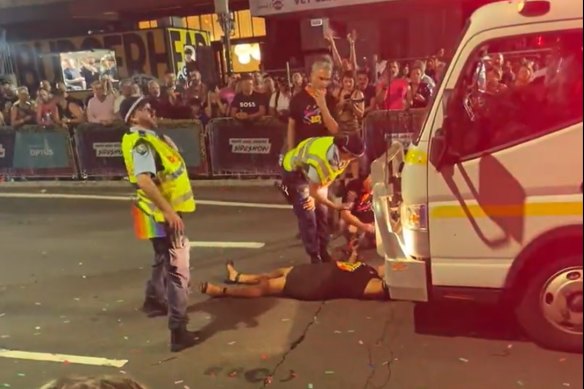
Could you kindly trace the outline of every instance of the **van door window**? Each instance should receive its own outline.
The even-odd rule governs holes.
[[[582,29],[536,35],[516,36],[490,41],[481,46],[471,57],[448,105],[447,113],[450,147],[464,159],[470,159],[485,153],[512,146],[582,121],[583,92],[582,88],[583,66],[582,62],[583,48]]]

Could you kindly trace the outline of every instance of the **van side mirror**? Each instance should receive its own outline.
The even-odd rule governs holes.
[[[443,128],[438,129],[432,138],[430,146],[430,152],[429,159],[431,164],[439,171],[442,166],[445,159],[447,147],[446,137]]]
[[[446,164],[453,164],[458,162],[458,157],[452,152],[451,147],[448,141],[446,134],[448,126],[448,120],[446,119],[444,123],[444,127],[437,130],[432,138],[430,146],[430,151],[429,160],[432,165],[438,170]]]

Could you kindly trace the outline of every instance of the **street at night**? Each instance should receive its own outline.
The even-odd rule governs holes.
[[[544,350],[523,337],[514,322],[499,307],[470,304],[418,304],[403,302],[339,300],[320,302],[303,302],[280,298],[240,299],[210,299],[197,292],[200,281],[221,282],[225,277],[225,261],[232,258],[240,271],[260,272],[309,261],[296,235],[296,222],[291,210],[269,206],[283,204],[272,187],[195,187],[196,197],[217,205],[200,204],[196,213],[186,216],[187,234],[192,242],[207,244],[254,242],[253,248],[193,248],[191,252],[192,293],[190,297],[190,329],[199,331],[198,345],[175,355],[170,353],[166,318],[149,319],[140,311],[152,256],[149,244],[133,239],[128,201],[114,199],[129,194],[126,188],[5,186],[0,199],[0,231],[2,250],[0,269],[0,388],[33,389],[56,377],[71,374],[128,374],[153,389],[276,388],[354,389],[362,388],[433,389],[582,388],[582,355]],[[107,196],[103,199],[61,198],[55,194]],[[373,250],[364,255],[373,264],[382,263]],[[252,202],[258,203],[249,208],[232,202]],[[104,358],[94,366],[91,357]],[[332,246],[342,246],[342,239],[337,239]],[[37,361],[29,353],[40,353]]]

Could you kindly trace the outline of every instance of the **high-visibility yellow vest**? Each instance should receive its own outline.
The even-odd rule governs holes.
[[[314,168],[317,172],[322,185],[327,185],[333,182],[336,178],[342,174],[348,165],[347,163],[341,162],[339,166],[331,165],[327,157],[329,149],[334,146],[334,137],[330,136],[328,137],[317,137],[309,138],[303,141],[295,148],[287,152],[283,159],[282,166],[286,171],[291,172],[301,169],[304,169],[309,166]]]
[[[176,212],[187,213],[195,211],[196,206],[185,162],[179,152],[172,146],[165,141],[163,137],[155,135],[145,131],[129,131],[122,138],[122,151],[130,183],[136,187],[136,206],[146,214],[151,216],[158,222],[165,222],[163,213],[146,195],[137,185],[137,179],[134,174],[133,151],[139,142],[143,142],[151,147],[159,157],[163,170],[156,173],[156,181],[159,189],[164,197]]]

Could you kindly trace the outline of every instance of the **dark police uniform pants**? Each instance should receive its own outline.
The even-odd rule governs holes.
[[[188,321],[187,311],[190,279],[190,243],[186,237],[182,237],[178,240],[183,242],[175,244],[169,233],[168,237],[151,239],[154,251],[154,261],[151,278],[147,283],[146,292],[146,297],[162,304],[167,304],[169,312],[169,327],[171,330],[178,329],[185,326]]]
[[[308,211],[304,209],[304,203],[309,196],[309,182],[301,172],[291,172],[283,171],[282,184],[287,187],[294,212],[298,220],[300,234],[307,254],[312,258],[319,256],[327,250],[329,241],[328,208],[324,205],[320,204],[316,204],[316,209],[312,211]]]

